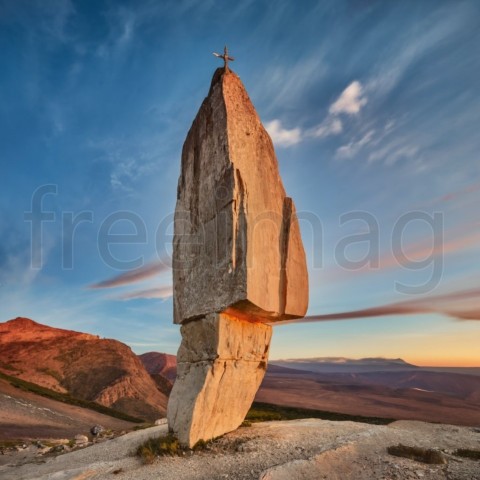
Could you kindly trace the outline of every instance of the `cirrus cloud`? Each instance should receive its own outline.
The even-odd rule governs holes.
[[[335,102],[330,105],[328,114],[323,121],[311,128],[305,131],[298,127],[290,129],[283,127],[280,119],[275,119],[265,124],[265,128],[270,135],[274,144],[279,147],[288,147],[299,143],[305,138],[325,138],[329,136],[340,134],[343,130],[343,121],[338,117],[342,114],[351,115],[357,115],[368,101],[361,83],[357,79],[348,85]]]
[[[337,135],[343,131],[343,124],[341,120],[335,117],[328,116],[323,122],[307,131],[307,135],[316,138],[323,138],[332,135]]]
[[[363,87],[359,81],[353,81],[342,93],[336,101],[329,107],[329,114],[336,115],[343,113],[350,115],[355,115],[359,113],[362,107],[367,104],[367,97],[365,96]]]
[[[173,290],[172,285],[155,288],[147,289],[125,293],[117,297],[122,300],[145,299],[165,299],[170,298],[173,294]]]
[[[272,139],[273,143],[279,146],[288,147],[296,144],[300,142],[302,138],[302,133],[300,128],[288,129],[283,127],[280,120],[276,119],[266,123],[265,126],[266,129]]]

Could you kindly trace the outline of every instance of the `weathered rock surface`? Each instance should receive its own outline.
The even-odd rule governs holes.
[[[305,316],[308,304],[308,280],[305,256],[293,201],[286,196],[280,176],[272,142],[261,122],[238,75],[219,68],[214,75],[208,96],[203,102],[184,143],[175,214],[173,256],[174,322],[182,325],[182,343],[179,350],[177,376],[169,401],[167,414],[170,428],[183,444],[192,446],[200,439],[207,440],[237,428],[247,413],[265,373],[271,336],[271,327],[265,323]]]
[[[204,101],[187,136],[183,149],[175,218],[175,232],[173,256],[174,298],[174,318],[176,323],[182,323],[206,314],[228,310],[232,313],[254,315],[258,320],[271,321],[305,316],[308,304],[308,279],[305,256],[293,202],[286,195],[280,176],[272,142],[257,114],[239,77],[233,73],[218,69],[214,75],[208,96]]]
[[[39,464],[33,454],[28,464],[25,451],[0,456],[0,479],[5,480],[66,480],[79,479],[98,480],[119,478],[123,480],[225,480],[319,480],[394,480],[472,480],[480,478],[478,461],[447,455],[448,465],[430,465],[403,458],[392,456],[387,453],[387,447],[398,443],[426,448],[437,448],[445,452],[453,452],[458,448],[478,449],[479,433],[468,427],[400,421],[386,426],[348,422],[336,422],[314,419],[258,423],[246,428],[241,428],[213,442],[207,450],[180,457],[160,457],[151,465],[145,465],[132,454],[141,443],[150,438],[166,435],[168,427],[160,426],[136,431],[111,440],[54,457],[46,455]]]
[[[191,446],[201,439],[210,439],[237,428],[242,422],[253,400],[265,373],[272,330],[271,326],[260,323],[253,323],[224,314],[210,314],[201,319],[182,325],[182,342],[178,352],[177,363],[177,379],[169,399],[168,418],[169,426],[181,442]]]

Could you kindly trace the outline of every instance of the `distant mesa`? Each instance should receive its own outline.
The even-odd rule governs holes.
[[[316,358],[292,359],[284,359],[271,361],[276,365],[294,369],[305,370],[315,372],[332,373],[339,372],[337,373],[348,372],[353,373],[358,372],[414,370],[420,368],[415,365],[409,363],[400,358],[394,359],[383,358],[379,357],[371,358],[351,359],[343,357],[318,357]]]
[[[369,365],[404,365],[415,366],[407,362],[400,358],[392,359],[381,357],[369,357],[357,359],[353,359],[344,357],[313,357],[311,358],[285,359],[278,360],[274,362],[283,362],[306,363],[332,364]]]

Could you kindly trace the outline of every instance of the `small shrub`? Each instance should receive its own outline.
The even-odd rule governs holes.
[[[452,453],[456,456],[476,460],[480,460],[480,452],[479,450],[465,449],[458,449]]]
[[[405,458],[419,462],[430,464],[443,464],[447,463],[445,458],[440,451],[432,449],[427,449],[419,447],[411,447],[400,444],[395,446],[391,446],[387,448],[387,452],[391,455]]]
[[[175,436],[170,433],[164,436],[151,438],[147,440],[137,448],[136,453],[145,463],[152,463],[157,457],[166,456],[183,456],[187,452],[208,450],[211,443],[218,438],[206,441],[204,440],[200,440],[191,448],[183,447]]]
[[[208,448],[208,444],[210,443],[202,439],[201,439],[193,446],[192,450],[196,451],[205,450]]]
[[[143,444],[137,448],[136,454],[140,457],[145,464],[149,464],[153,463],[156,457],[156,456],[155,452],[151,449],[149,445],[147,445]]]
[[[173,456],[182,454],[183,450],[178,441],[173,435],[169,434],[161,437],[151,438],[146,441],[137,448],[136,453],[145,463],[151,463],[159,456]]]

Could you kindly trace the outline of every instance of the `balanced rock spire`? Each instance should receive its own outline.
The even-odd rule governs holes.
[[[209,93],[196,116],[184,143],[175,214],[173,254],[174,322],[182,325],[182,342],[177,356],[178,374],[169,402],[168,415],[169,426],[183,444],[193,445],[200,439],[206,440],[237,428],[244,419],[266,370],[271,334],[271,324],[276,321],[304,317],[308,304],[308,279],[305,256],[293,202],[286,194],[281,180],[272,142],[261,122],[239,77],[230,70],[217,69],[213,77]]]

